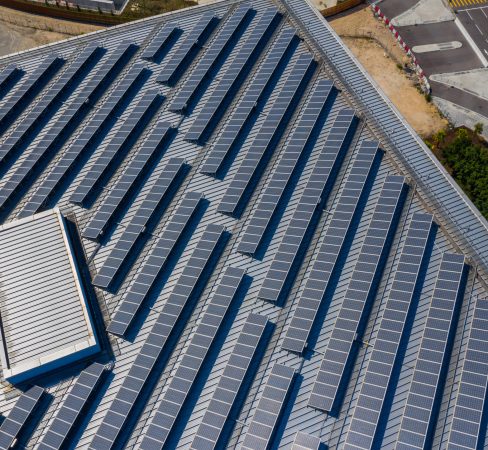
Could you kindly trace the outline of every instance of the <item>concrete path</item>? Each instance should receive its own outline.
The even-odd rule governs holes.
[[[484,117],[488,117],[488,101],[478,96],[457,88],[448,86],[431,80],[430,84],[431,84],[433,96],[439,97],[449,101],[474,112]]]
[[[425,53],[437,51],[443,51],[456,49],[462,47],[462,43],[458,41],[450,41],[452,42],[447,42],[431,44],[426,44],[414,46],[411,50],[415,53]]]
[[[450,73],[436,74],[430,76],[429,79],[448,86],[454,86],[454,87],[488,100],[488,68],[484,68],[466,71]]]
[[[404,26],[427,24],[451,21],[455,19],[454,13],[448,8],[444,4],[443,0],[420,0],[416,5],[393,19],[392,24],[397,27]]]

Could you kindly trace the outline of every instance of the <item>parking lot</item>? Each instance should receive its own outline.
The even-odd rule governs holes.
[[[464,7],[456,9],[457,16],[460,20],[479,49],[483,52],[484,56],[488,58],[488,5],[485,1],[485,6],[468,7]],[[459,1],[468,1],[466,0],[456,0]]]

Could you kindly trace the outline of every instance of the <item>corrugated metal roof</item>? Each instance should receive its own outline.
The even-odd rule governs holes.
[[[34,132],[13,160],[3,166],[0,189],[66,110],[70,102],[110,56],[123,37],[141,48],[122,68],[88,112],[79,118],[78,126],[44,160],[3,219],[12,222],[52,172],[57,171],[92,119],[105,105],[130,68],[143,61],[149,75],[130,91],[129,96],[50,198],[43,208],[56,206],[75,220],[80,233],[107,198],[158,122],[169,121],[178,129],[174,137],[162,150],[114,222],[108,235],[99,243],[81,238],[91,277],[99,271],[169,161],[173,157],[184,158],[190,169],[132,260],[115,293],[95,288],[95,322],[102,333],[145,264],[186,192],[200,192],[206,202],[165,267],[164,273],[146,300],[127,339],[108,335],[98,361],[114,361],[112,373],[88,406],[84,419],[77,427],[71,443],[71,448],[88,448],[114,404],[114,400],[206,227],[212,223],[224,225],[230,237],[188,317],[180,323],[181,331],[165,352],[167,360],[159,362],[149,379],[146,395],[138,399],[130,420],[115,447],[138,448],[178,368],[227,267],[246,268],[249,284],[211,350],[194,392],[184,407],[170,446],[183,449],[189,448],[220,380],[249,312],[266,315],[273,327],[241,401],[242,406],[228,422],[231,429],[225,444],[228,449],[241,445],[274,364],[284,364],[298,372],[273,438],[273,448],[291,448],[298,431],[317,437],[331,448],[343,447],[369,362],[411,220],[414,212],[431,212],[438,226],[424,278],[416,299],[417,305],[402,352],[401,368],[392,379],[393,389],[388,398],[389,410],[382,414],[380,448],[394,448],[409,391],[442,255],[446,251],[464,253],[471,265],[450,354],[439,410],[432,436],[434,448],[446,448],[476,297],[486,296],[488,228],[484,220],[361,67],[319,14],[304,0],[252,0],[254,17],[238,34],[199,87],[194,105],[184,117],[166,109],[210,47],[240,0],[234,0],[181,11],[117,27],[2,59],[0,63],[21,65],[30,74],[45,54],[55,51],[67,60],[60,73],[88,42],[99,42],[107,51],[52,114],[48,124]],[[406,175],[409,188],[378,287],[341,395],[343,399],[338,414],[332,416],[308,406],[308,400],[344,298],[386,176]],[[334,284],[318,317],[304,357],[281,350],[281,345],[322,244],[362,141],[377,140],[385,151],[368,188]],[[278,305],[259,300],[258,293],[340,109],[353,107],[359,120],[358,128],[337,172],[315,229],[296,269],[297,275],[284,302]],[[254,258],[237,253],[238,244],[278,165],[316,85],[323,79],[332,79],[336,88],[325,118],[299,164],[265,241],[264,250]],[[310,53],[319,64],[302,93],[270,155],[240,218],[218,214],[217,208],[277,98],[299,56]],[[302,38],[288,55],[228,161],[226,169],[215,179],[199,172],[209,152],[253,82],[281,32],[291,28]],[[238,87],[205,146],[185,141],[185,135],[214,92],[225,71],[237,57],[265,9],[275,5],[284,16]],[[121,128],[144,92],[157,89],[166,98],[98,191],[94,203],[85,209],[69,202],[70,197]],[[212,11],[221,19],[202,47],[189,59],[175,88],[155,82],[162,66],[175,54],[181,41],[205,11]],[[38,415],[33,434],[21,438],[21,444],[33,448],[47,431],[55,412],[71,388],[72,379],[83,367],[75,367],[40,384],[55,398],[44,413]],[[144,61],[139,57],[161,25],[172,22],[183,32],[160,61]],[[17,397],[6,388],[1,410],[7,413]],[[28,107],[0,139],[6,139],[26,117]],[[57,77],[32,101],[39,102]]]

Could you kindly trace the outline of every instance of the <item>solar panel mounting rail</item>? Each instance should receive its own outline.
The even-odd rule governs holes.
[[[352,238],[352,226],[355,216],[359,213],[361,200],[368,193],[367,185],[373,175],[374,157],[374,152],[378,150],[378,141],[363,141],[359,154],[361,156],[363,146],[367,151],[367,158],[358,157],[353,164],[328,226],[322,243],[313,264],[286,333],[281,348],[288,351],[302,354],[306,347],[315,319],[327,292],[331,287],[330,282],[333,276],[339,269],[338,265],[339,257]]]
[[[294,267],[298,264],[300,255],[307,244],[306,239],[316,227],[316,220],[324,205],[333,184],[344,155],[350,144],[349,140],[355,132],[356,120],[354,111],[350,109],[342,109],[338,113],[331,130],[315,164],[306,186],[286,230],[282,240],[269,269],[258,294],[258,298],[272,302],[278,303],[281,298],[285,296],[290,284],[293,280],[296,273]]]
[[[185,136],[186,141],[205,142],[207,136],[212,132],[219,118],[223,115],[237,91],[240,85],[249,74],[256,60],[259,56],[266,45],[271,35],[282,17],[274,6],[264,11],[255,27],[252,30],[250,35],[240,48],[234,59],[222,76],[218,84],[192,124]]]
[[[280,67],[293,46],[298,40],[294,30],[290,28],[285,28],[281,33],[250,83],[248,88],[244,94],[243,98],[239,103],[224,126],[223,130],[217,138],[200,170],[201,173],[209,175],[216,176],[223,166],[226,159],[239,138],[243,133],[245,127],[256,114],[257,107],[262,103],[266,93],[269,89],[273,81],[279,73]]]
[[[185,195],[183,199],[150,252],[148,257],[140,270],[135,277],[135,279],[122,299],[119,306],[108,327],[107,331],[117,336],[124,337],[133,323],[145,300],[158,278],[165,269],[176,247],[181,240],[191,221],[195,214],[200,203],[203,198],[202,194],[195,192],[190,192]]]
[[[332,82],[328,80],[320,80],[314,88],[308,102],[295,130],[285,145],[284,152],[272,174],[270,180],[251,217],[237,248],[238,252],[245,254],[254,255],[257,251],[261,243],[273,217],[275,215],[283,195],[290,183],[299,161],[303,156],[307,147],[310,146],[312,136],[320,123],[320,119],[330,98],[333,86]]]
[[[411,315],[414,311],[423,279],[422,271],[428,260],[430,240],[434,231],[433,216],[429,214],[414,213],[411,219],[386,304],[366,370],[345,440],[344,450],[362,449],[367,450],[377,447],[379,436],[379,424],[383,413],[388,392],[392,387],[395,366],[399,363],[399,353],[400,345]]]
[[[141,450],[161,450],[170,439],[170,435],[186,402],[190,396],[190,391],[196,384],[199,373],[219,331],[242,282],[245,273],[244,269],[228,267],[225,272],[199,323],[168,387],[141,443]]]
[[[217,208],[218,212],[238,217],[242,211],[245,198],[251,195],[269,159],[285,129],[288,121],[304,91],[312,74],[316,64],[312,57],[306,54],[300,56],[293,67],[264,121],[252,142],[244,158]]]
[[[355,354],[353,346],[362,334],[365,322],[377,291],[379,281],[390,249],[391,243],[402,208],[406,191],[405,178],[402,176],[388,175],[385,180],[358,257],[343,301],[330,338],[327,345],[309,400],[308,405],[316,409],[334,414],[341,400],[340,387],[345,384],[348,378],[347,366],[354,358]]]
[[[171,23],[164,24],[144,50],[140,58],[146,59],[151,61],[167,46],[168,46],[172,39],[180,29],[176,23],[170,22]],[[158,28],[161,26],[157,23],[156,27]]]
[[[158,317],[122,383],[115,397],[107,411],[89,447],[92,450],[103,450],[115,448],[116,445],[123,446],[123,433],[130,432],[128,422],[129,416],[133,417],[135,404],[141,396],[141,392],[161,355],[169,355],[171,351],[169,340],[179,334],[188,314],[196,300],[197,294],[207,282],[210,275],[222,250],[222,244],[224,237],[224,226],[209,223],[204,232],[174,287],[172,292],[164,304]]]

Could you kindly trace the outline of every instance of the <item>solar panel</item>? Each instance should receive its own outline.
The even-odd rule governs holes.
[[[6,130],[15,119],[21,114],[25,107],[31,103],[34,98],[46,85],[60,67],[65,63],[63,59],[56,55],[49,55],[38,66],[13,93],[0,107],[0,133]]]
[[[291,450],[319,450],[321,443],[320,439],[316,437],[301,431],[296,434],[294,442],[292,446]]]
[[[397,441],[397,449],[401,450],[406,449],[425,448],[427,442],[431,442],[433,430],[439,406],[439,397],[437,393],[442,391],[444,384],[446,372],[445,364],[449,357],[457,321],[457,310],[463,297],[466,271],[465,259],[463,255],[445,252],[443,255],[422,338],[419,352],[415,361],[415,367],[401,423]]]
[[[185,139],[191,141],[203,141],[204,136],[207,136],[212,130],[218,120],[224,113],[243,80],[246,78],[260,53],[264,48],[272,33],[278,24],[281,17],[276,8],[272,7],[265,10],[248,38],[244,43],[228,68],[221,78],[217,86],[199,114],[186,134]]]
[[[176,333],[174,328],[176,324],[182,325],[196,300],[197,293],[207,282],[216,263],[217,256],[222,250],[221,245],[225,227],[210,223],[206,228],[196,247],[181,274],[170,295],[165,302],[159,315],[121,385],[90,445],[89,449],[113,448],[116,442],[121,440],[120,435],[122,430],[126,432],[128,427],[127,422],[128,417],[135,414],[134,407],[157,361],[162,354],[167,355],[171,353],[175,338],[170,340]],[[181,326],[177,328],[181,331]]]
[[[284,295],[295,274],[294,267],[298,262],[302,249],[306,244],[304,240],[305,236],[312,234],[312,229],[316,226],[315,219],[322,209],[341,163],[343,155],[349,146],[349,139],[355,131],[355,118],[354,111],[350,109],[342,109],[335,120],[329,135],[309,178],[308,182],[285,232],[284,236],[259,292],[258,297],[265,300],[276,302]],[[365,149],[360,152],[362,158],[374,158],[377,149]]]
[[[352,238],[346,237],[349,231],[360,202],[360,198],[365,194],[365,187],[372,174],[373,156],[378,148],[378,142],[364,141],[361,146],[365,148],[369,159],[359,158],[354,162],[348,177],[344,185],[343,194],[340,196],[324,238],[323,242],[316,257],[304,288],[284,339],[281,348],[285,350],[301,354],[305,349],[315,318],[323,300],[333,272],[339,270],[336,264],[347,240]],[[361,148],[358,154],[362,154]]]
[[[249,223],[237,248],[239,252],[252,255],[256,253],[271,220],[277,209],[283,194],[288,186],[299,161],[304,152],[305,148],[309,146],[312,134],[318,127],[320,118],[324,110],[333,87],[332,83],[327,80],[321,80],[315,87],[304,111],[296,128],[286,144],[283,155],[274,171],[262,197],[254,210]]]
[[[184,68],[188,67],[190,59],[203,45],[217,22],[217,18],[213,12],[209,11],[204,13],[189,33],[187,38],[183,41],[169,60],[165,65],[155,81],[171,85],[176,83],[183,72]]]
[[[163,146],[173,129],[171,124],[167,122],[159,122],[151,132],[149,136],[144,143],[138,150],[115,185],[104,199],[97,211],[84,230],[82,236],[86,238],[98,241],[100,237],[104,235],[116,218],[121,209],[125,207],[130,200],[137,186],[140,182],[147,174],[152,164],[161,153]]]
[[[51,126],[41,141],[32,150],[0,191],[0,209],[6,210],[15,196],[24,191],[34,182],[37,169],[41,165],[46,165],[51,159],[55,150],[59,149],[90,109],[90,105],[96,101],[111,82],[121,68],[124,57],[133,50],[133,44],[124,42],[108,56],[108,60],[93,76],[88,82],[82,91],[69,105],[53,126]]]
[[[235,345],[228,359],[225,367],[216,387],[191,445],[192,450],[212,450],[218,448],[224,448],[226,444],[225,440],[224,429],[234,407],[240,408],[241,404],[236,404],[236,399],[240,392],[248,386],[243,381],[252,373],[251,366],[256,358],[258,346],[262,340],[268,321],[267,317],[252,313],[247,318],[242,330],[239,334]]]
[[[11,134],[5,139],[0,148],[0,161],[3,163],[12,156],[21,144],[25,144],[29,137],[33,137],[33,133],[36,129],[39,130],[39,122],[46,123],[58,110],[62,106],[63,102],[69,94],[68,89],[83,75],[86,68],[94,59],[101,48],[98,44],[88,44],[79,55],[61,75],[58,79],[40,99],[36,105],[29,111],[27,115]]]
[[[182,237],[196,211],[199,204],[203,197],[202,194],[195,192],[189,192],[185,196],[173,216],[156,242],[148,257],[134,281],[122,299],[119,307],[107,328],[110,333],[124,337],[133,322],[145,299],[154,285],[157,279],[163,271],[168,261]]]
[[[110,96],[93,116],[82,131],[63,154],[53,169],[47,175],[31,198],[24,207],[19,216],[24,217],[32,215],[41,210],[56,192],[60,185],[73,170],[77,165],[78,161],[95,146],[95,143],[100,141],[104,135],[103,131],[107,129],[111,119],[116,115],[128,96],[132,88],[138,81],[145,71],[144,64],[138,63],[133,66],[114,90]]]
[[[283,60],[288,53],[297,38],[293,29],[285,28],[278,38],[247,89],[242,100],[238,105],[235,111],[227,121],[222,133],[220,135],[211,149],[207,158],[200,171],[202,173],[216,176],[224,161],[237,141],[245,126],[256,112],[257,105],[262,102],[263,95],[270,86],[272,81],[276,75],[280,73],[279,69]]]
[[[306,86],[315,66],[314,60],[308,55],[301,55],[296,62],[267,116],[251,144],[248,151],[217,208],[218,212],[235,216],[239,215],[245,197],[251,194],[272,152],[276,146],[280,137],[283,133],[290,115],[294,110]]]
[[[196,382],[199,372],[229,309],[245,274],[245,270],[228,266],[191,340],[189,345],[185,351],[176,371],[151,422],[143,439],[140,448],[150,450],[162,449],[168,440],[185,402],[190,395],[190,390]]]
[[[14,64],[10,64],[4,68],[0,73],[0,101],[4,96],[8,92],[11,85],[15,83],[19,77],[19,75],[23,74],[22,70]]]
[[[161,213],[162,206],[166,207],[174,187],[183,180],[179,180],[184,164],[184,160],[180,158],[171,158],[147,195],[117,242],[93,281],[95,286],[105,289],[112,289],[116,283],[117,279],[127,272],[131,265],[128,258],[138,250],[147,234],[150,233]]]
[[[339,386],[347,380],[345,369],[349,359],[353,357],[353,345],[358,336],[362,333],[361,324],[368,315],[370,307],[376,293],[377,287],[391,244],[392,237],[395,231],[398,215],[401,211],[403,204],[405,188],[405,179],[401,176],[387,176],[383,186],[364,240],[352,275],[329,341],[315,382],[309,400],[308,405],[314,408],[328,412],[332,412],[339,402]]]
[[[251,449],[258,450],[267,449],[272,443],[272,437],[282,412],[295,375],[294,369],[284,365],[275,363],[272,369],[262,393],[242,445],[241,449]]]
[[[33,386],[19,397],[15,405],[0,426],[0,450],[8,450],[14,443],[31,417],[44,392],[43,388],[37,386]]]
[[[81,373],[62,404],[59,408],[56,416],[49,426],[47,431],[37,449],[40,450],[58,450],[68,443],[68,439],[73,431],[75,424],[79,421],[82,414],[88,405],[88,401],[92,398],[106,371],[106,367],[98,363],[94,363],[81,372]]]
[[[382,318],[378,330],[359,395],[345,440],[344,450],[363,449],[368,450],[375,447],[378,429],[385,403],[391,383],[391,377],[397,361],[400,344],[406,325],[407,318],[412,310],[412,305],[418,300],[414,298],[414,293],[418,286],[421,267],[426,262],[428,241],[432,231],[433,217],[429,214],[415,213],[411,220]]]
[[[226,22],[201,59],[196,67],[191,73],[179,91],[173,99],[168,109],[172,111],[183,111],[187,109],[190,103],[204,79],[208,78],[212,70],[219,60],[225,54],[226,50],[234,44],[238,38],[237,34],[246,25],[246,18],[250,15],[251,11],[249,4],[243,4],[237,8]]]
[[[116,169],[118,163],[123,156],[129,151],[132,144],[141,134],[150,119],[151,119],[161,102],[162,98],[158,91],[150,91],[146,92],[119,129],[116,134],[102,152],[84,178],[79,184],[70,198],[70,202],[84,206],[96,196],[96,192],[108,179]]]
[[[465,358],[463,362],[461,377],[458,393],[456,397],[454,413],[447,446],[448,450],[478,449],[485,436],[486,427],[483,427],[483,416],[485,412],[486,397],[488,384],[488,299],[477,298]]]
[[[179,29],[177,24],[171,22],[164,25],[157,33],[152,40],[145,49],[140,57],[148,60],[153,60],[169,43],[171,39]],[[156,27],[160,27],[159,23]]]

